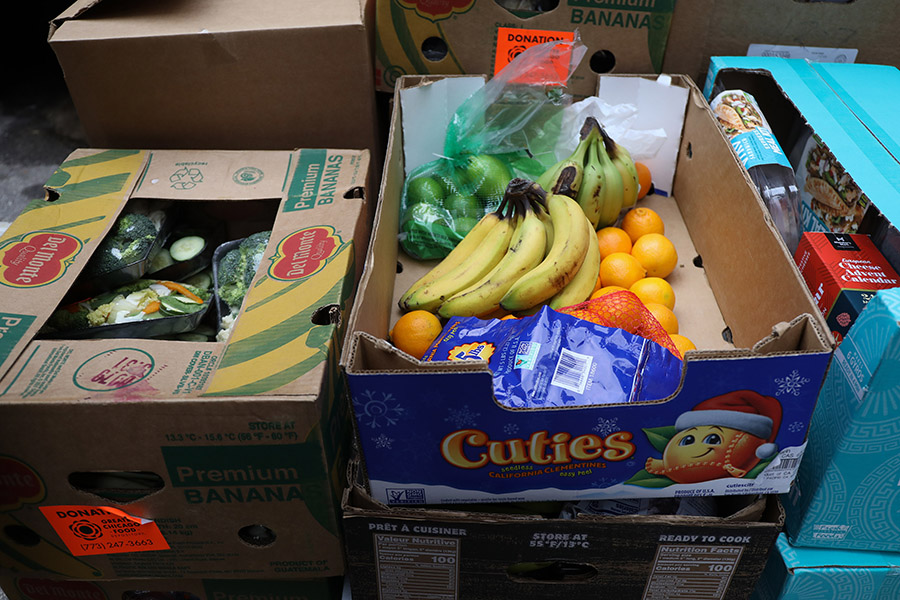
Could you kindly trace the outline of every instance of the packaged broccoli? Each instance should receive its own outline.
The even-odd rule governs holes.
[[[142,279],[86,300],[63,305],[53,312],[41,330],[40,335],[45,338],[70,339],[95,338],[148,338],[187,332],[196,329],[209,307],[211,291],[190,284],[164,280]]]
[[[221,341],[228,340],[235,319],[240,311],[244,299],[263,257],[272,231],[261,231],[253,234],[245,238],[228,242],[219,246],[213,256],[213,281],[219,313],[219,332],[217,338]]]

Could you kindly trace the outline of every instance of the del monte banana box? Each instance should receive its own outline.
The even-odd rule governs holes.
[[[75,151],[48,181],[46,198],[31,202],[0,239],[0,310],[3,314],[0,424],[0,570],[75,579],[170,578],[314,578],[340,575],[343,569],[337,514],[349,420],[339,362],[345,319],[351,305],[368,236],[366,189],[369,165],[368,151],[311,149],[288,151],[154,151],[84,149]],[[269,231],[267,245],[258,250],[258,267],[243,266],[248,287],[232,327],[213,337],[141,336],[137,325],[156,326],[165,319],[97,325],[96,330],[124,327],[118,337],[80,338],[85,329],[50,331],[45,325],[83,303],[80,294],[69,301],[77,274],[88,269],[121,216],[148,202],[164,207],[157,216],[175,232],[179,223],[208,227],[203,235],[229,242]],[[155,308],[178,306],[161,295]],[[221,307],[204,307],[213,321]],[[107,306],[121,306],[121,296]]]
[[[389,328],[399,318],[398,297],[431,267],[397,251],[398,202],[403,181],[402,143],[416,132],[400,126],[405,94],[430,85],[453,85],[453,79],[409,78],[398,83],[389,157],[382,185],[380,208],[358,298],[350,317],[351,336],[341,359],[348,377],[360,446],[373,499],[391,505],[429,505],[450,503],[774,493],[789,490],[804,449],[808,424],[834,343],[792,259],[766,215],[763,203],[746,177],[695,84],[685,76],[601,76],[598,95],[610,103],[636,104],[641,128],[664,128],[667,141],[649,163],[657,192],[639,202],[659,212],[679,255],[679,265],[669,279],[682,309],[678,321],[700,350],[688,352],[675,393],[656,402],[531,409],[505,407],[495,398],[492,374],[485,361],[419,361],[388,343]],[[704,455],[681,451],[681,439],[700,433],[711,444]],[[749,420],[759,424],[753,442],[745,436]],[[435,126],[445,117],[436,106],[431,113]]]
[[[553,40],[572,40],[576,31],[587,48],[585,59],[569,80],[568,89],[574,94],[589,95],[593,93],[596,74],[609,72],[660,73],[675,4],[674,0],[655,0],[647,2],[626,2],[611,0],[561,0],[556,6],[530,9],[526,2],[497,0],[376,0],[375,28],[376,32],[376,88],[383,92],[392,92],[397,80],[404,75],[427,74],[494,74],[524,50],[534,45]]]

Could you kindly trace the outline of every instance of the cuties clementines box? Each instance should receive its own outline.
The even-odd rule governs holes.
[[[66,158],[46,184],[46,198],[31,202],[0,239],[0,490],[0,570],[76,579],[170,578],[188,577],[295,578],[338,576],[344,569],[337,512],[350,425],[338,359],[344,333],[341,323],[351,304],[369,229],[365,195],[369,165],[368,151],[319,149],[287,151],[171,151],[83,149]],[[79,338],[79,331],[48,334],[44,325],[75,286],[92,282],[78,277],[120,215],[147,201],[160,202],[168,214],[201,216],[193,224],[219,223],[222,240],[237,240],[264,230],[270,232],[256,270],[227,341],[206,341],[168,336],[140,337],[135,329],[96,339]],[[133,322],[102,327],[132,327]]]
[[[424,111],[436,124],[441,121],[440,107],[403,101],[430,86],[452,86],[466,78],[408,78],[399,83],[378,215],[358,299],[350,318],[351,337],[342,359],[348,378],[360,445],[373,499],[391,505],[602,498],[776,493],[789,489],[805,446],[807,426],[834,344],[805,284],[729,146],[695,84],[688,77],[601,76],[598,96],[612,104],[635,105],[641,128],[664,128],[667,141],[650,160],[657,193],[640,201],[660,213],[681,260],[669,280],[678,298],[680,327],[700,348],[687,354],[676,393],[656,402],[520,410],[501,405],[494,396],[492,374],[486,361],[420,361],[394,348],[387,340],[388,330],[400,315],[396,299],[431,266],[411,259],[397,250],[399,199],[404,177],[402,143],[416,132],[400,125],[416,117],[403,111]],[[433,98],[453,97],[442,89]]]

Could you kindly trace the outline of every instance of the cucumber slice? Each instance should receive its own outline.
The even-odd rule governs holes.
[[[203,290],[207,290],[211,289],[213,284],[211,270],[207,269],[190,277],[183,282],[189,284],[195,287]]]
[[[171,244],[169,251],[172,258],[176,261],[184,261],[192,259],[201,253],[206,245],[206,240],[202,237],[194,235],[190,235],[178,239]]]
[[[169,266],[175,262],[169,251],[165,249],[161,249],[152,259],[150,265],[150,273],[155,272]]]

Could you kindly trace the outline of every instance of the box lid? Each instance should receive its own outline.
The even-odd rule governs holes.
[[[780,533],[776,542],[776,547],[789,571],[796,574],[797,570],[814,569],[889,569],[894,570],[900,568],[900,554],[887,552],[839,550],[832,549],[800,547],[791,545],[784,533]]]
[[[313,0],[197,0],[189,2],[173,1],[140,3],[93,0],[78,0],[51,22],[51,36],[54,41],[93,39],[130,38],[194,34],[207,34],[301,28],[319,28],[352,25],[364,26],[364,17],[360,0],[331,0],[324,2]]]

